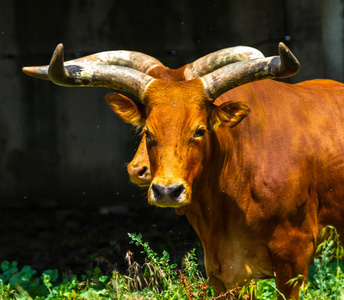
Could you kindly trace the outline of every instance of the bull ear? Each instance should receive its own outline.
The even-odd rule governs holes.
[[[122,120],[135,126],[139,126],[143,127],[145,123],[146,117],[145,111],[145,107],[143,104],[129,98],[121,94],[115,92],[110,94],[106,95],[106,101],[109,106]]]
[[[233,127],[237,125],[239,123],[250,113],[250,109],[248,105],[244,103],[240,102],[226,102],[215,108],[214,109],[212,113],[212,127],[215,129],[221,126]]]

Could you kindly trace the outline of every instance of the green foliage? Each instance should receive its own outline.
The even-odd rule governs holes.
[[[20,271],[17,266],[17,262],[12,262],[4,261],[1,265],[1,269],[3,273],[0,275],[0,279],[3,287],[5,285],[10,289],[16,289],[19,293],[21,295],[26,299],[28,294],[44,293],[46,292],[46,288],[40,285],[40,279],[33,276],[37,273],[29,266],[24,266]]]
[[[316,253],[316,257],[314,260],[314,264],[310,270],[310,279],[308,284],[304,284],[300,290],[300,299],[305,299],[313,300],[311,299],[328,300],[338,300],[344,298],[344,275],[343,271],[344,269],[343,265],[344,253],[343,247],[340,242],[339,237],[335,228],[331,226],[327,226],[320,233],[319,238],[324,241],[319,244]]]
[[[25,266],[19,271],[17,266],[17,262],[12,262],[4,261],[1,265],[2,274],[0,276],[0,299],[15,299],[22,300],[31,299],[38,300],[49,299],[53,300],[58,299],[97,299],[101,296],[109,295],[109,291],[104,287],[106,287],[105,283],[108,277],[101,276],[94,279],[99,282],[95,284],[88,282],[79,282],[76,276],[69,277],[64,275],[61,282],[57,282],[59,275],[57,270],[47,270],[43,272],[40,278],[33,276],[37,273],[29,266]]]
[[[274,299],[276,296],[276,284],[274,279],[267,279],[265,280],[260,280],[257,284],[257,295],[259,295],[259,298],[262,299]]]
[[[135,262],[133,252],[127,251],[126,258],[128,265],[128,273],[124,275],[115,270],[109,275],[104,275],[98,267],[88,272],[80,277],[64,275],[60,276],[57,270],[46,270],[40,276],[29,266],[24,266],[20,269],[17,263],[5,261],[1,263],[0,284],[0,299],[34,300],[83,299],[136,299],[140,300],[147,299],[217,299],[199,271],[195,249],[186,254],[179,270],[176,264],[171,264],[169,254],[165,251],[160,255],[150,248],[149,244],[143,241],[141,234],[128,234],[131,239],[131,243],[143,248],[142,252],[145,256],[145,262],[141,265]],[[320,236],[322,242],[318,247],[316,257],[310,271],[310,279],[307,284],[303,284],[300,290],[300,299],[305,300],[319,299],[324,300],[335,300],[344,299],[344,282],[343,265],[341,261],[344,257],[344,252],[335,229],[330,226],[323,230]],[[229,290],[225,294],[230,300],[235,292],[243,299],[250,299],[254,294],[259,299],[269,300],[276,299],[278,291],[273,279],[256,281],[252,281],[243,287]],[[302,275],[290,280],[290,284],[296,284],[303,280]]]
[[[157,253],[152,250],[147,242],[142,242],[142,234],[136,234],[128,233],[128,235],[131,239],[130,243],[134,243],[138,246],[142,246],[144,251],[140,252],[146,254],[146,264],[145,269],[149,274],[150,277],[156,275],[156,271],[158,271],[160,276],[162,280],[162,284],[165,286],[168,280],[174,279],[176,264],[170,264],[170,257],[167,251],[163,251],[161,258]]]
[[[142,253],[146,255],[145,264],[140,266],[133,260],[132,253],[128,252],[126,256],[129,267],[129,277],[132,279],[128,285],[129,289],[133,287],[137,290],[141,290],[145,294],[139,293],[141,295],[150,296],[146,299],[203,299],[207,293],[211,295],[211,290],[198,270],[197,258],[195,254],[195,249],[191,250],[184,258],[182,265],[182,269],[178,272],[176,264],[170,264],[170,256],[165,250],[159,258],[157,253],[152,250],[147,242],[143,242],[141,234],[128,234],[131,239],[131,243],[144,247]]]
[[[191,251],[186,254],[183,260],[182,268],[179,275],[180,281],[183,288],[182,291],[184,296],[188,299],[208,299],[214,296],[213,290],[209,286],[206,282],[198,268],[197,258],[195,253],[196,249],[192,249]]]
[[[148,243],[143,241],[141,234],[129,234],[131,242],[143,248],[145,256],[145,263],[141,266],[135,261],[131,252],[127,252],[126,257],[128,264],[128,274],[124,275],[114,270],[111,276],[104,275],[99,268],[90,271],[86,271],[80,281],[75,275],[70,277],[64,274],[60,279],[57,270],[45,270],[39,278],[30,266],[24,266],[20,271],[16,262],[4,261],[1,265],[2,274],[0,274],[0,299],[25,299],[39,300],[48,299],[52,300],[63,299],[181,299],[205,299],[206,295],[212,297],[212,291],[208,286],[198,270],[197,258],[195,254],[195,249],[190,251],[183,260],[183,270],[178,270],[176,264],[171,264],[169,254],[164,250],[161,256],[151,249]]]

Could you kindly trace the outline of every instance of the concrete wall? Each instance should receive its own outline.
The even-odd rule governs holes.
[[[58,197],[79,202],[88,197],[97,197],[98,201],[119,200],[138,192],[130,183],[125,168],[125,163],[130,161],[136,149],[137,138],[133,138],[134,131],[115,116],[105,104],[104,97],[110,90],[103,88],[65,88],[25,76],[21,71],[22,66],[47,64],[56,45],[64,42],[67,59],[107,50],[136,50],[152,55],[171,68],[179,67],[215,50],[236,45],[246,45],[256,47],[268,56],[277,54],[277,43],[283,40],[298,57],[302,65],[300,73],[290,80],[291,82],[324,77],[343,80],[343,3],[339,0],[268,0],[262,1],[230,0],[199,1],[195,7],[193,1],[87,0],[59,1],[12,1],[0,0],[0,192],[2,203],[11,197],[17,201],[41,201]]]

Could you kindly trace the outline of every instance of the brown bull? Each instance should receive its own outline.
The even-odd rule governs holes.
[[[173,78],[163,78],[158,71],[163,67],[154,61],[147,67],[133,58],[133,65],[122,59],[118,66],[78,61],[67,62],[64,67],[62,48],[58,48],[54,55],[49,68],[26,68],[24,72],[67,86],[109,86],[138,97],[144,104],[113,94],[107,96],[108,105],[125,121],[144,128],[150,166],[146,166],[151,173],[151,182],[148,194],[149,203],[164,207],[174,207],[178,214],[185,214],[200,238],[204,249],[207,274],[216,294],[245,283],[252,278],[257,279],[275,277],[278,288],[287,299],[298,298],[298,288],[285,284],[288,280],[301,274],[308,278],[308,271],[317,243],[318,232],[327,224],[334,225],[343,235],[344,199],[344,111],[343,101],[344,85],[327,80],[308,81],[295,86],[270,80],[252,81],[269,78],[292,76],[298,69],[298,63],[288,49],[280,44],[280,57],[250,59],[246,61],[221,63],[216,60],[215,67],[201,71],[196,68],[183,67],[183,71],[171,72]],[[252,109],[251,115],[238,125]]]

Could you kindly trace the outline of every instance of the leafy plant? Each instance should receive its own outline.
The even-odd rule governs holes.
[[[171,282],[175,277],[175,272],[176,264],[170,264],[170,257],[167,251],[163,251],[161,258],[157,253],[153,251],[147,242],[143,242],[141,234],[128,233],[128,235],[131,239],[130,243],[134,243],[138,246],[142,246],[144,251],[140,252],[146,254],[145,263],[141,268],[134,260],[132,252],[128,251],[126,255],[126,259],[129,266],[128,270],[129,272],[129,276],[135,278],[133,282],[136,288],[151,287],[157,291],[165,289],[170,286]]]
[[[198,268],[197,258],[195,253],[196,249],[192,249],[191,251],[186,254],[183,260],[182,266],[182,270],[180,270],[180,281],[182,285],[183,289],[183,293],[187,299],[206,299],[214,296],[212,288],[210,288],[208,284],[202,275]]]
[[[300,290],[300,299],[338,300],[343,299],[344,293],[344,278],[343,267],[344,251],[340,241],[339,236],[336,230],[333,226],[327,226],[320,232],[319,239],[324,241],[317,246],[316,257],[314,260],[314,266],[311,266],[310,271],[310,279],[307,284],[303,284]],[[291,283],[296,282],[293,279]]]
[[[33,276],[37,273],[29,266],[25,266],[20,270],[18,269],[17,262],[12,262],[4,261],[1,265],[1,269],[3,272],[0,277],[3,287],[5,283],[9,288],[14,289],[18,291],[20,295],[27,297],[28,294],[44,294],[48,291],[44,286],[40,285],[40,279]]]
[[[185,255],[182,264],[182,269],[178,271],[176,268],[177,264],[170,264],[170,259],[169,255],[165,250],[159,258],[157,253],[152,250],[147,242],[143,242],[141,234],[128,234],[132,241],[130,242],[143,247],[142,253],[146,254],[145,264],[140,267],[133,259],[131,251],[127,253],[127,259],[129,266],[129,277],[134,278],[135,287],[142,289],[142,277],[144,280],[145,286],[152,289],[156,294],[155,296],[159,295],[158,299],[206,299],[207,295],[209,297],[213,296],[212,290],[207,283],[198,269],[197,258],[195,253],[196,249],[194,249]],[[143,269],[143,276],[139,276],[140,272],[139,271]],[[160,286],[160,290],[156,288]],[[152,293],[149,297],[153,297]],[[155,286],[151,284],[154,282]]]

